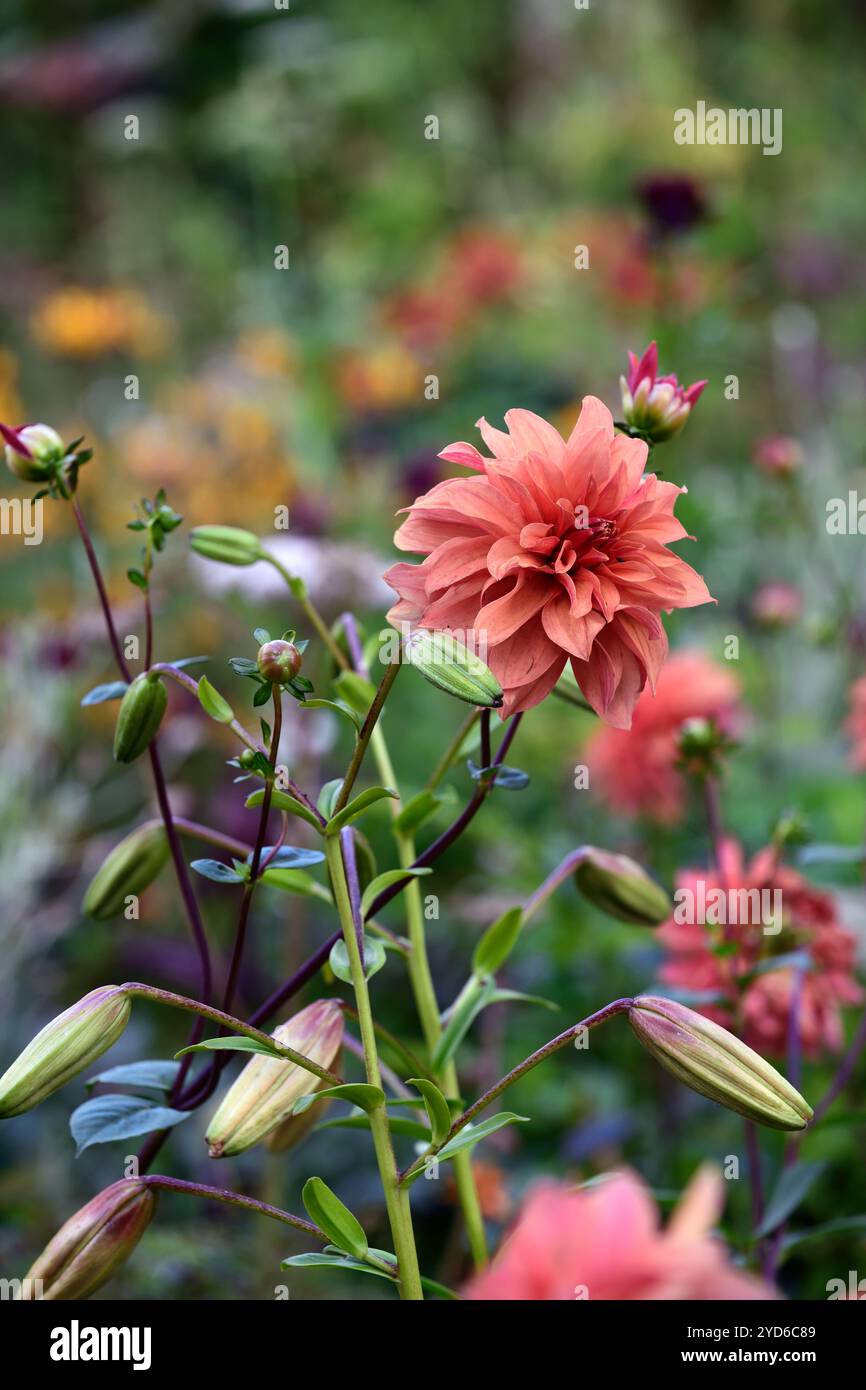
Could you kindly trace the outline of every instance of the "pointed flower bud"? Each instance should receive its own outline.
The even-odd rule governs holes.
[[[139,894],[155,880],[169,857],[169,846],[162,820],[151,820],[140,826],[123,839],[109,854],[89,885],[83,901],[83,912],[97,920],[105,920],[121,913],[125,907],[127,896]]]
[[[205,558],[224,563],[239,566],[248,566],[262,558],[262,549],[258,538],[254,533],[240,528],[218,525],[210,525],[194,528],[190,534],[190,543],[194,551]]]
[[[626,423],[643,434],[655,444],[668,439],[682,428],[707,383],[704,379],[685,389],[678,381],[676,375],[657,376],[658,352],[656,343],[652,341],[640,359],[629,351],[629,374],[620,378],[623,414]]]
[[[124,1031],[131,1011],[131,1002],[122,987],[112,985],[96,988],[45,1026],[28,1045],[0,1079],[0,1119],[15,1116],[36,1106],[107,1051]]]
[[[26,1292],[25,1296],[57,1301],[85,1299],[110,1278],[117,1267],[129,1257],[152,1219],[156,1201],[155,1193],[139,1179],[122,1179],[105,1189],[67,1220],[32,1266],[22,1284]]]
[[[263,644],[257,654],[257,664],[259,672],[266,681],[275,684],[284,684],[292,680],[300,672],[302,664],[302,653],[292,642],[276,638]]]
[[[450,632],[418,628],[407,636],[403,644],[403,659],[416,667],[427,680],[445,692],[473,705],[489,708],[499,708],[504,703],[502,687],[487,665]]]
[[[319,1088],[321,1082],[306,1070],[290,1062],[257,1054],[244,1068],[223,1099],[205,1134],[212,1158],[233,1156],[257,1144],[289,1117],[296,1101]],[[337,1000],[317,1000],[274,1030],[274,1039],[331,1070],[341,1050],[344,1027],[343,1012]]]
[[[721,1026],[674,1000],[655,996],[641,996],[633,1000],[628,1016],[633,1031],[660,1064],[687,1086],[721,1105],[770,1128],[792,1131],[804,1129],[814,1114],[811,1107],[787,1080],[757,1053]]]
[[[120,704],[115,731],[113,754],[116,761],[130,764],[148,747],[159,729],[167,704],[167,691],[159,677],[145,672],[136,677],[129,686]]]
[[[51,476],[54,465],[63,459],[66,451],[60,435],[50,426],[43,424],[32,424],[17,428],[0,425],[0,430],[6,442],[5,452],[7,465],[14,474],[25,481],[43,481]]]
[[[575,882],[579,892],[596,907],[610,916],[633,924],[654,927],[668,919],[673,912],[673,904],[665,892],[638,863],[628,857],[588,846],[575,871]]]

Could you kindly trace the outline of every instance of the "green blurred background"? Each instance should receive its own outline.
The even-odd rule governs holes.
[[[191,562],[186,527],[226,521],[275,538],[330,620],[351,605],[371,634],[381,627],[395,513],[444,474],[436,452],[514,405],[535,409],[568,430],[584,393],[599,394],[615,411],[626,350],[658,338],[663,369],[711,381],[685,432],[655,461],[688,490],[677,511],[699,542],[687,552],[720,603],[670,619],[671,642],[721,657],[724,636],[740,636],[738,671],[751,712],[724,786],[727,823],[751,850],[763,846],[782,811],[803,811],[815,841],[857,847],[866,808],[862,780],[849,770],[843,724],[849,683],[866,665],[861,537],[826,537],[825,500],[866,484],[861,437],[866,354],[862,332],[866,198],[858,171],[866,124],[862,66],[864,10],[852,1],[742,0],[594,0],[582,11],[565,0],[293,1],[286,11],[257,0],[43,5],[7,0],[0,44],[4,184],[0,233],[0,419],[46,421],[96,447],[79,489],[107,569],[121,633],[142,633],[139,599],[124,573],[137,559],[133,504],[162,485],[185,520],[157,567],[157,658],[210,653],[209,675],[237,703],[247,697],[225,658],[252,652],[251,628],[296,625],[299,616],[270,575]],[[151,807],[148,778],[110,762],[113,705],[80,710],[81,694],[113,675],[88,573],[64,506],[46,503],[43,546],[1,537],[3,750],[0,765],[0,1042],[10,1058],[49,1016],[98,983],[134,978],[193,992],[196,967],[169,873],[148,893],[141,923],[86,921],[82,892],[108,848]],[[525,792],[496,794],[435,878],[443,908],[430,947],[443,1001],[460,987],[477,933],[584,839],[637,853],[669,885],[678,866],[706,861],[708,840],[698,805],[673,831],[625,820],[572,781],[592,719],[552,699],[526,719],[509,760],[532,774]],[[577,1069],[568,1055],[537,1071],[510,1098],[534,1123],[501,1134],[483,1150],[488,1210],[496,1222],[539,1173],[586,1177],[626,1160],[664,1196],[678,1192],[700,1160],[741,1152],[739,1121],[669,1087],[623,1027],[613,1027]],[[165,1198],[160,1219],[104,1297],[271,1298],[282,1258],[302,1247],[266,1223]],[[86,1095],[79,1081],[2,1132],[0,1273],[20,1275],[64,1217],[118,1172],[128,1141],[74,1155],[66,1117]],[[649,936],[596,915],[564,887],[509,968],[509,985],[557,999],[566,1023],[652,981],[660,951]],[[378,1190],[365,1136],[325,1130],[282,1159],[254,1152],[214,1167],[201,1142],[208,1108],[173,1133],[160,1169],[239,1187],[296,1210],[305,1176],[318,1171],[375,1230]],[[174,694],[163,750],[177,810],[242,835],[248,828],[221,731]],[[333,928],[316,901],[262,892],[241,996],[248,1011]],[[387,716],[402,782],[419,789],[462,712],[422,682],[402,681]],[[831,1165],[798,1214],[799,1226],[866,1211],[862,1125],[848,1122],[810,1139],[807,1155]],[[696,104],[783,108],[783,153],[771,159],[754,146],[676,146],[672,112]],[[469,1094],[557,1030],[541,1010],[501,1006],[484,1014],[462,1066]],[[290,716],[284,752],[298,781],[314,789],[344,767],[346,734],[324,713]],[[863,1258],[862,1240],[849,1233],[817,1243],[782,1267],[786,1292],[813,1298]],[[417,1185],[425,1267],[456,1281],[463,1266],[446,1182]],[[112,1059],[171,1055],[185,1034],[179,1018],[141,1006]],[[797,497],[754,465],[757,441],[777,434],[796,437],[806,456]],[[839,858],[809,871],[838,895],[844,922],[866,939],[859,864]],[[397,961],[374,981],[374,1003],[392,1029],[415,1029]],[[771,628],[752,611],[756,589],[773,581],[798,587],[802,614]],[[324,1271],[291,1271],[291,1298],[381,1296]],[[236,906],[228,891],[198,882],[216,955],[228,949]],[[745,1235],[748,1199],[743,1182],[729,1184],[728,1233]],[[381,868],[389,866],[385,814],[369,818]],[[460,766],[450,776],[456,806],[472,788]],[[272,530],[277,506],[290,507],[289,537]],[[816,1095],[831,1072],[826,1062],[806,1074]],[[324,687],[328,668],[314,657],[310,671]]]

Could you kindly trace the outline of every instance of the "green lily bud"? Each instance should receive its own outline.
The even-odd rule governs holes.
[[[757,1053],[725,1029],[698,1013],[671,999],[653,996],[641,996],[633,1000],[628,1013],[629,1022],[637,1037],[663,1067],[692,1089],[753,1121],[774,1129],[793,1131],[804,1129],[812,1118],[812,1108],[787,1080]]]
[[[124,1031],[131,1012],[131,1002],[122,987],[111,985],[96,988],[50,1022],[38,1033],[0,1079],[0,1119],[16,1116],[36,1106],[107,1051]]]
[[[501,685],[485,663],[449,632],[418,628],[405,639],[403,646],[403,659],[418,669],[427,680],[445,692],[473,705],[491,708],[500,708],[504,697]]]
[[[257,654],[257,663],[259,672],[264,679],[273,684],[284,684],[290,681],[300,672],[302,664],[302,654],[292,642],[277,638],[262,645]]]
[[[673,904],[665,892],[638,863],[626,856],[588,846],[575,871],[575,882],[579,892],[590,902],[608,915],[631,924],[656,927],[673,913]]]
[[[95,920],[105,920],[122,913],[127,896],[139,894],[155,880],[169,857],[169,846],[163,821],[151,820],[140,826],[123,839],[109,854],[92,880],[84,897],[83,911]]]
[[[206,558],[222,563],[240,566],[251,565],[262,558],[262,549],[258,538],[254,533],[240,528],[218,525],[195,527],[190,534],[190,543],[194,551]]]
[[[129,1257],[152,1219],[156,1202],[155,1193],[139,1179],[122,1179],[105,1189],[67,1220],[37,1259],[22,1282],[27,1298],[58,1301],[85,1299],[109,1279],[117,1267]]]
[[[142,673],[133,680],[122,699],[118,714],[114,740],[113,755],[116,761],[130,764],[148,747],[159,729],[167,704],[167,694],[164,684],[159,678],[148,673]]]
[[[288,1061],[256,1055],[244,1068],[223,1099],[208,1128],[206,1138],[211,1158],[234,1156],[260,1142],[290,1116],[296,1100],[322,1085],[320,1081],[304,1069]],[[318,1000],[274,1030],[273,1038],[330,1070],[341,1050],[344,1027],[342,1008],[336,1000]]]

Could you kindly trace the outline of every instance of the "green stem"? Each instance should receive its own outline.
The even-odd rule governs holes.
[[[376,731],[378,721],[385,702],[401,667],[400,663],[394,662],[389,664],[377,690],[364,721],[342,786],[333,808],[333,814],[338,813],[347,805],[350,795],[370,742]]]
[[[423,1300],[410,1208],[407,1191],[400,1186],[385,1102],[369,1110],[370,1126],[398,1265],[401,1298],[414,1301]],[[349,959],[368,1083],[382,1089],[382,1078],[378,1056],[374,1023],[339,837],[325,837],[325,850],[334,894]]]
[[[270,552],[262,551],[262,558],[274,567],[285,581],[290,590],[301,606],[307,618],[341,669],[349,669],[349,664],[344,654],[316,608],[308,598],[305,587],[298,592],[294,586],[294,577]]]
[[[427,783],[427,790],[435,790],[452,765],[469,733],[481,712],[479,708],[474,708],[460,726],[456,734],[438,762]]]

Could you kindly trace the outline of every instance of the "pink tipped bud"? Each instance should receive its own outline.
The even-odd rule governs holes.
[[[22,1299],[60,1300],[84,1300],[109,1279],[117,1267],[129,1257],[152,1219],[156,1201],[154,1192],[139,1179],[123,1179],[105,1189],[67,1220],[37,1259],[22,1282]]]
[[[813,1115],[811,1107],[789,1082],[756,1052],[721,1026],[674,1000],[655,996],[641,996],[633,1000],[628,1016],[630,1025],[640,1041],[662,1066],[687,1086],[721,1105],[770,1128],[792,1131],[804,1129]]]
[[[300,673],[302,662],[302,654],[294,644],[286,640],[278,639],[266,643],[260,647],[257,656],[258,671],[267,682],[280,685],[287,683]]]
[[[657,376],[658,356],[656,343],[652,342],[640,359],[629,351],[629,375],[620,379],[624,422],[654,443],[663,442],[683,428],[690,413],[707,384],[705,379],[686,388],[682,386],[675,375]]]
[[[780,435],[766,438],[758,442],[754,451],[755,462],[762,471],[770,475],[783,478],[792,476],[802,467],[804,460],[802,447],[796,439]]]
[[[43,481],[51,476],[54,465],[65,457],[65,448],[60,435],[50,426],[43,424],[33,424],[15,428],[0,424],[0,430],[6,443],[6,464],[14,474],[25,481]]]

